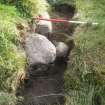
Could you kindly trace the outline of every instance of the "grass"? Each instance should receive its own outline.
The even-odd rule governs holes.
[[[71,65],[69,65],[68,70],[65,76],[65,78],[67,93],[71,92],[72,90],[77,92],[77,96],[76,97],[76,94],[74,98],[78,98],[78,101],[84,100],[81,98],[84,97],[86,102],[85,105],[91,105],[92,105],[94,94],[96,94],[100,96],[102,101],[103,104],[101,105],[104,105],[105,101],[103,100],[105,97],[105,62],[104,63],[105,55],[104,53],[105,49],[105,38],[104,34],[105,30],[103,29],[104,28],[99,26],[94,28],[92,27],[88,27],[90,28],[85,27],[84,29],[82,26],[82,30],[78,33],[75,32],[74,38],[75,40],[75,47],[73,51],[72,52],[71,57],[73,57],[69,60],[71,60]],[[84,105],[82,101],[80,104],[80,105]],[[88,93],[90,96],[89,95],[87,99],[87,97]],[[93,88],[93,93],[91,92],[92,90]],[[79,97],[78,95],[79,93],[80,95]],[[87,91],[87,93],[84,92]],[[89,87],[90,89],[87,88]],[[82,92],[83,94],[80,93]],[[85,96],[82,95],[84,94]],[[91,104],[90,103],[91,100]],[[90,98],[91,96],[91,99]]]
[[[18,22],[21,22],[22,20],[22,18],[20,18],[20,14],[19,13],[16,9],[15,7],[11,6],[7,6],[0,4],[0,75],[1,73],[0,78],[0,90],[12,90],[10,89],[11,87],[11,82],[13,78],[13,77],[17,71],[23,68],[24,62],[24,57],[22,52],[18,48],[18,30],[16,29],[16,25],[14,25]]]
[[[11,4],[16,6],[16,7],[19,11],[20,12],[21,12],[24,17],[28,17],[29,18],[35,16],[36,16],[41,13],[48,9],[49,6],[46,0],[39,0],[41,1],[37,0],[18,0],[10,2],[12,1],[10,0],[9,1],[8,3],[5,3],[10,5]]]
[[[74,5],[74,0],[49,0],[47,1],[51,4],[63,4],[68,3],[66,4]]]
[[[11,94],[0,92],[0,105],[15,105],[16,101],[16,97],[12,94]]]
[[[80,16],[79,20],[86,21],[94,22],[98,22],[99,24],[98,26],[94,26],[88,25],[78,27],[74,33],[75,48],[73,50],[71,54],[70,64],[68,67],[69,70],[66,72],[65,79],[65,84],[67,95],[67,101],[68,99],[67,105],[71,104],[72,105],[97,105],[95,104],[101,105],[105,105],[105,100],[104,102],[105,96],[105,60],[104,62],[105,56],[105,32],[105,28],[104,30],[105,25],[104,24],[105,22],[104,17],[105,19],[104,7],[105,1],[91,0],[93,1],[81,0],[76,1],[76,5],[78,10],[80,14]]]
[[[84,0],[75,0],[75,3],[78,10],[81,15],[80,19],[83,20],[85,20],[93,22],[94,20],[94,22],[98,22],[102,24],[103,23],[105,23],[104,16],[105,18],[105,14],[104,10],[105,12],[104,4],[105,6],[105,1],[104,0],[100,0],[100,2],[97,0],[91,0],[93,1],[86,0],[82,1]]]
[[[67,99],[69,100],[73,98],[74,100],[72,103],[71,105],[92,105],[94,96],[96,95],[99,96],[102,104],[103,105],[105,104],[104,98],[105,100],[105,61],[104,63],[105,55],[104,53],[105,49],[105,42],[104,35],[105,29],[104,31],[102,27],[98,27],[95,29],[88,28],[90,29],[85,28],[85,30],[83,27],[80,33],[75,33],[75,45],[76,45],[73,51],[72,52],[71,57],[73,57],[69,60],[71,60],[71,65],[69,65],[68,69],[70,69],[66,72],[65,79],[65,85],[67,94],[69,94],[68,97]],[[75,93],[72,93],[73,91]],[[90,87],[89,89],[87,88]],[[93,88],[93,92],[92,90]]]

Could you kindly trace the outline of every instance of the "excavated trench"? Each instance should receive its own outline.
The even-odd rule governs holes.
[[[44,64],[37,64],[33,65],[27,64],[25,72],[26,72],[26,75],[20,84],[18,85],[16,95],[18,97],[23,97],[23,100],[18,100],[17,105],[64,105],[65,103],[64,85],[64,74],[67,68],[67,64],[69,59],[70,52],[72,49],[74,45],[72,40],[71,39],[69,40],[69,36],[72,35],[73,30],[69,24],[68,25],[66,30],[65,31],[65,27],[61,26],[66,24],[65,23],[61,23],[59,29],[62,29],[62,31],[58,32],[54,32],[48,37],[50,41],[55,42],[53,41],[61,42],[61,41],[67,44],[68,44],[69,50],[65,56],[66,57],[56,57],[56,58],[52,63]],[[75,12],[75,8],[66,4],[62,4],[64,5],[58,6],[56,4],[55,8],[53,16],[58,17],[58,18],[62,16],[63,18],[65,17],[68,19],[72,18]],[[53,23],[53,27],[58,27],[58,23]],[[65,42],[65,40],[67,40],[69,42]],[[30,34],[31,36],[31,33]]]

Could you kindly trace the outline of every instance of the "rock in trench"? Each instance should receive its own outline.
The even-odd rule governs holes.
[[[47,64],[51,63],[55,60],[56,56],[56,50],[55,46],[44,36],[39,34],[34,33],[36,34],[33,34],[27,37],[25,41],[25,49],[27,57],[28,64],[31,65],[35,65],[40,63],[41,64]]]

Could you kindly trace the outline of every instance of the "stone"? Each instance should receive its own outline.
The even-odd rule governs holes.
[[[57,56],[60,57],[66,57],[68,53],[69,49],[69,45],[68,47],[64,42],[57,42],[56,44],[56,48]]]
[[[37,24],[35,32],[43,35],[48,35],[48,33],[52,33],[52,25],[51,21],[39,20],[39,22]],[[50,17],[48,13],[49,12],[44,12],[40,14],[39,17],[42,18],[46,19],[50,19]]]
[[[25,48],[27,59],[29,65],[44,64],[48,64],[54,62],[54,61],[56,58],[56,50],[55,46],[44,36],[39,34],[34,33],[36,34],[32,34],[26,38],[25,43]]]

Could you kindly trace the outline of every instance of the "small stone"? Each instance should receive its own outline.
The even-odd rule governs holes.
[[[67,55],[69,50],[69,47],[63,42],[58,42],[56,46],[57,56],[62,57],[68,56]]]

